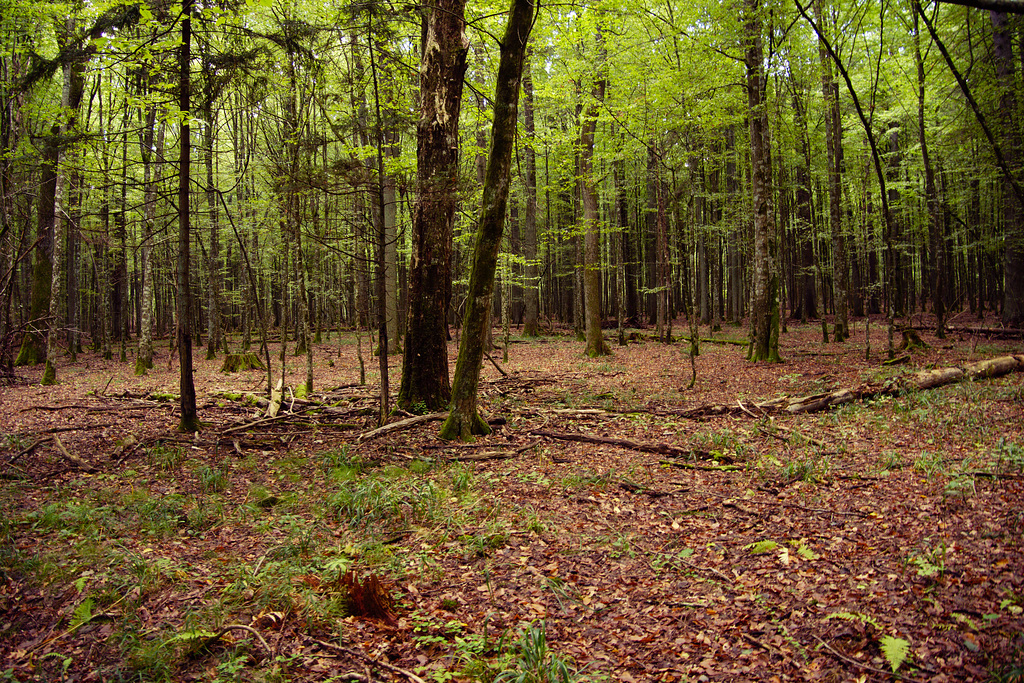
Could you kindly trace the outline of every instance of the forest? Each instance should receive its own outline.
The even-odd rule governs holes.
[[[1024,569],[1020,534],[1024,475],[1024,8],[1014,0],[810,0],[513,2],[293,0],[0,1],[0,680],[400,681],[1021,680],[1024,675]]]

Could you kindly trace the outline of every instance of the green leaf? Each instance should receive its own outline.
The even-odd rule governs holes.
[[[71,618],[70,625],[72,629],[76,629],[91,620],[93,616],[92,609],[95,601],[91,598],[87,598],[77,606]]]
[[[190,629],[179,633],[168,639],[164,644],[167,645],[182,641],[207,640],[213,638],[217,633],[206,629]]]
[[[909,642],[903,639],[885,635],[880,638],[880,646],[886,660],[889,664],[894,672],[906,661],[909,651]]]
[[[745,548],[755,555],[764,554],[775,550],[778,546],[777,542],[770,540],[763,540],[754,543],[748,544]]]
[[[821,557],[801,542],[797,541],[791,541],[791,545],[795,546],[797,554],[805,560],[812,561],[819,559]]]
[[[850,621],[857,621],[869,624],[873,626],[877,629],[881,630],[879,623],[873,618],[863,613],[841,612],[837,612],[828,615],[824,618],[831,619],[835,618]]]

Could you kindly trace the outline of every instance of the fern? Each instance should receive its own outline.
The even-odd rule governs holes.
[[[771,540],[763,540],[754,543],[748,544],[745,548],[755,555],[764,554],[772,551],[778,547],[778,543]]]
[[[837,618],[849,621],[856,621],[869,624],[875,627],[876,629],[881,630],[881,627],[877,621],[868,615],[862,613],[844,612],[837,612],[828,615],[824,618],[829,619]]]
[[[907,640],[887,635],[883,635],[879,640],[882,652],[894,673],[907,659],[909,652],[909,643]]]

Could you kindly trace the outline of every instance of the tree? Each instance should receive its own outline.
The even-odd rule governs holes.
[[[468,44],[465,38],[464,0],[431,0],[426,9],[420,76],[420,114],[417,132],[417,195],[413,215],[409,294],[409,318],[398,403],[402,408],[419,412],[440,410],[447,406],[451,396],[448,369],[447,342],[447,313],[454,214],[457,200],[459,135],[458,126],[462,100],[463,77],[467,67]]]
[[[780,360],[778,352],[779,320],[779,276],[775,269],[777,243],[771,201],[771,161],[767,109],[765,99],[765,79],[763,69],[763,52],[759,0],[745,0],[745,60],[751,159],[751,188],[754,224],[751,323],[751,342],[749,359],[755,361],[766,360],[776,362]]]
[[[178,246],[176,279],[177,287],[177,321],[176,332],[180,371],[179,382],[179,403],[180,413],[179,430],[183,432],[195,432],[199,430],[199,424],[193,375],[192,336],[191,330],[192,304],[190,274],[190,173],[191,151],[190,131],[191,105],[191,76],[190,71],[192,27],[190,23],[195,0],[183,0],[180,31],[181,41],[178,52],[178,107],[180,118],[178,185]]]
[[[600,246],[601,222],[599,213],[597,187],[593,167],[594,149],[599,107],[603,104],[607,82],[603,64],[606,58],[601,30],[599,26],[594,34],[599,54],[598,72],[594,77],[589,102],[585,108],[580,127],[580,191],[582,199],[584,228],[583,270],[584,307],[586,343],[585,354],[590,357],[611,355],[610,348],[603,338],[601,302],[601,263]]]
[[[527,50],[523,63],[522,85],[524,101],[523,118],[525,137],[523,148],[523,182],[525,186],[525,209],[523,223],[523,255],[526,262],[524,290],[525,304],[523,336],[534,337],[540,335],[538,322],[540,301],[537,243],[537,175],[535,141],[536,133],[534,114],[534,92],[532,74],[531,50]]]
[[[527,44],[533,23],[534,0],[513,0],[505,33],[500,45],[501,53],[495,92],[493,126],[477,236],[474,247],[463,330],[456,367],[450,412],[439,433],[442,439],[472,440],[475,435],[487,435],[491,430],[476,410],[477,390],[492,297],[496,265],[504,227],[511,171],[511,160],[515,139],[520,84]]]

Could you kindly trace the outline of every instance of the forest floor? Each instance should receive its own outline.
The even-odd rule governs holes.
[[[0,681],[490,681],[503,671],[510,680],[555,681],[562,664],[569,681],[1020,680],[1024,657],[1024,373],[863,400],[803,416],[760,410],[755,401],[883,382],[926,368],[951,366],[1024,351],[1023,344],[959,332],[915,352],[905,365],[884,366],[885,328],[871,325],[871,358],[865,359],[863,320],[849,342],[822,344],[818,326],[791,324],[781,340],[782,363],[747,363],[742,346],[702,343],[693,389],[687,344],[664,345],[644,338],[591,361],[569,335],[510,344],[503,375],[485,361],[480,402],[487,418],[505,418],[492,435],[472,445],[439,442],[435,420],[372,438],[378,382],[375,358],[367,358],[367,385],[360,386],[355,336],[349,332],[316,346],[314,402],[286,401],[281,418],[262,421],[247,392],[265,397],[266,375],[258,370],[225,375],[197,349],[195,379],[204,429],[195,437],[176,433],[178,368],[162,346],[154,371],[135,378],[132,362],[105,361],[90,352],[58,368],[58,386],[39,386],[40,369],[19,369],[21,379],[0,389]],[[286,385],[304,381],[304,359],[288,355]],[[714,337],[739,340],[744,331],[729,326]],[[392,388],[400,376],[400,358],[393,358]]]

